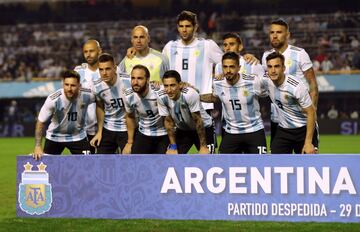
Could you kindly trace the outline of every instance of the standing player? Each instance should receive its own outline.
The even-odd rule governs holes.
[[[167,154],[186,154],[193,145],[195,144],[200,154],[214,153],[214,140],[215,142],[214,129],[212,119],[203,108],[200,102],[200,95],[191,87],[180,88],[181,76],[176,70],[170,70],[164,73],[163,80],[164,90],[159,92],[158,106],[160,115],[166,117],[164,122],[170,142],[170,146],[168,147]]]
[[[273,52],[266,57],[267,71],[270,79],[266,79],[269,91],[269,95],[272,101],[277,108],[279,119],[279,125],[276,134],[271,143],[271,152],[275,154],[290,154],[294,151],[296,153],[307,153],[309,154],[316,153],[316,150],[312,143],[316,117],[315,109],[306,86],[294,76],[285,73],[285,59],[283,55],[278,52]]]
[[[126,97],[125,99],[126,115],[126,123],[128,131],[128,140],[122,154],[165,154],[166,151],[169,144],[169,140],[164,126],[163,119],[159,114],[157,100],[157,94],[150,84],[150,72],[144,65],[135,65],[131,73],[131,84],[132,88],[127,89],[125,93]],[[135,112],[139,118],[139,125],[135,135],[136,126]]]
[[[288,41],[290,37],[289,27],[286,21],[282,19],[278,19],[271,22],[269,32],[269,36],[270,42],[272,49],[264,52],[262,59],[262,63],[265,70],[267,69],[266,62],[266,57],[271,53],[275,51],[279,52],[284,55],[285,59],[285,67],[286,65],[285,73],[294,76],[298,80],[303,82],[307,87],[315,109],[317,108],[318,96],[318,87],[312,63],[307,53],[304,49],[288,44]],[[271,108],[272,109],[271,116],[272,120],[271,131],[271,137],[273,138],[276,128],[278,122],[276,108],[273,104]],[[314,144],[317,150],[318,146],[318,129],[316,129],[314,139]]]
[[[262,69],[257,73],[250,75],[240,74],[239,57],[234,51],[229,53],[225,53],[222,59],[223,72],[226,79],[214,81],[214,94],[201,95],[201,101],[211,102],[220,101],[222,102],[223,115],[226,123],[224,126],[224,133],[221,144],[219,149],[219,153],[241,153],[266,154],[266,142],[264,128],[260,113],[260,108],[258,100],[259,97],[265,97],[267,93],[263,85],[263,80],[264,72]]]
[[[116,153],[118,149],[123,150],[127,140],[127,130],[125,120],[124,92],[125,87],[125,83],[129,77],[125,74],[117,76],[116,70],[117,68],[113,56],[107,53],[102,53],[98,59],[101,79],[94,82],[93,92],[94,92],[97,98],[97,105],[96,112],[98,120],[98,130],[95,136],[90,142],[92,146],[97,146],[97,154],[112,154]]]
[[[174,41],[169,41],[165,46],[162,53],[168,58],[170,65],[170,69],[178,71],[184,82],[187,82],[199,89],[201,94],[212,93],[212,74],[213,66],[221,61],[222,52],[218,45],[212,40],[198,39],[195,35],[198,28],[197,15],[189,11],[182,11],[177,18],[177,28],[181,39]],[[202,104],[206,110],[213,109],[213,104],[206,104]]]
[[[74,71],[66,71],[63,75],[63,88],[48,96],[40,111],[36,125],[35,132],[35,146],[33,156],[36,159],[40,159],[44,153],[55,155],[61,154],[65,148],[68,148],[72,154],[88,154],[90,151],[90,146],[86,137],[85,124],[86,113],[89,105],[95,101],[95,96],[90,92],[92,90],[80,88],[80,77],[78,73]],[[45,144],[43,150],[41,145],[42,133],[46,123],[51,117],[51,122],[47,130]]]
[[[93,82],[99,80],[100,76],[98,68],[98,57],[101,52],[101,48],[99,42],[91,39],[86,42],[83,46],[83,55],[87,63],[84,63],[78,66],[76,66],[74,70],[80,74],[82,87],[85,88],[92,89]],[[89,105],[86,117],[86,129],[88,141],[91,141],[95,134],[97,130],[96,109],[96,103],[92,103],[94,104]],[[91,146],[91,153],[94,154],[95,152],[95,148]]]
[[[150,81],[160,81],[165,71],[169,69],[169,65],[168,60],[162,53],[154,49],[149,47],[150,37],[148,30],[145,26],[139,25],[134,27],[132,31],[131,38],[132,50],[134,50],[134,54],[131,55],[135,57],[130,58],[127,56],[123,59],[119,65],[119,68],[121,72],[130,74],[134,66],[138,64],[142,64],[148,68],[150,73]]]

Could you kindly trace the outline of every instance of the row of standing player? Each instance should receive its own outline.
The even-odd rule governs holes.
[[[128,52],[128,56],[120,64],[118,73],[125,72],[129,73],[137,62],[149,67],[151,79],[159,79],[167,69],[174,69],[179,72],[182,80],[194,85],[204,95],[212,92],[211,70],[213,65],[217,64],[216,71],[221,64],[222,52],[213,40],[197,39],[195,35],[197,27],[196,15],[188,11],[184,11],[177,17],[177,27],[180,36],[179,40],[169,42],[164,48],[162,54],[148,47],[150,39],[146,27],[138,26],[133,29],[131,41],[133,46]],[[294,75],[295,80],[300,80],[306,83],[314,106],[316,106],[318,94],[315,76],[307,53],[303,49],[287,44],[290,34],[288,26],[284,20],[276,20],[270,24],[270,41],[274,51],[282,53],[285,57],[285,73]],[[253,125],[249,122],[249,111],[244,112],[257,96],[253,93],[246,91],[242,93],[250,102],[242,100],[241,94],[236,95],[232,94],[227,102],[223,102],[225,120],[230,118],[224,128],[226,133],[223,139],[223,144],[227,134],[232,135],[236,134],[243,135],[233,141],[237,144],[234,153],[250,152],[246,140],[242,144],[242,138],[250,138],[249,128]],[[99,73],[102,77],[97,57],[101,52],[100,46],[96,40],[90,40],[83,47],[84,56],[88,63],[76,69],[82,76],[84,85],[87,79],[99,79]],[[243,47],[241,40],[236,34],[229,34],[224,37],[224,52],[233,51],[239,54]],[[239,83],[249,77],[259,75],[253,70],[259,70],[258,66],[245,63],[243,59],[253,56],[240,56],[240,74],[246,78],[240,78]],[[296,96],[287,95],[275,97],[274,102],[279,103],[273,108],[286,112],[281,101],[288,103],[298,102]],[[291,123],[285,126],[283,122],[279,127],[285,129],[296,128],[303,124]],[[166,151],[173,151],[178,141],[174,140]],[[291,154],[293,147],[291,147],[292,141],[288,141],[287,149]],[[137,142],[130,139],[124,147],[125,152],[132,142]],[[263,63],[266,67],[265,57],[272,51],[266,51],[263,57]],[[122,101],[114,100],[109,104],[115,106]],[[212,104],[204,104],[204,109],[211,109]],[[175,133],[176,139],[187,136],[177,136],[181,130]],[[263,143],[257,152],[264,152]],[[234,114],[230,116],[229,103]],[[294,136],[304,141],[304,136]],[[101,146],[100,140],[95,140],[96,144]],[[118,141],[116,136],[109,141]],[[181,117],[179,110],[174,114]],[[255,106],[251,113],[258,111]],[[263,130],[262,121],[261,126],[256,128]],[[234,129],[226,129],[235,125]],[[107,124],[105,116],[105,130]],[[220,151],[227,152],[220,147]],[[88,134],[92,130],[88,128]],[[248,126],[242,128],[243,124]]]

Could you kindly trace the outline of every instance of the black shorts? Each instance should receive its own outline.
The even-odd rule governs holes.
[[[302,150],[304,146],[306,134],[306,126],[300,127],[301,128],[290,129],[286,129],[279,126],[278,126],[276,134],[272,142],[271,143],[271,153],[274,154],[292,154],[293,152],[296,154],[301,154]],[[312,142],[316,150],[318,149],[319,145],[318,127],[316,125],[315,128]]]
[[[318,151],[319,147],[319,127],[317,122],[315,122],[315,127],[313,136],[312,143],[315,148],[316,151]],[[278,127],[278,123],[271,121],[271,137],[270,144],[272,144],[272,142],[275,137]]]
[[[132,154],[165,154],[167,150],[167,148],[169,144],[169,140],[168,135],[158,136],[147,136],[138,131],[136,131],[134,138],[134,142],[132,146],[131,153]]]
[[[87,139],[88,138],[81,139],[83,140],[72,142],[57,142],[47,139],[45,140],[44,151],[45,154],[58,155],[62,153],[65,148],[69,149],[72,154],[89,154],[90,152],[90,145]]]
[[[238,134],[231,134],[224,131],[224,135],[219,149],[219,154],[243,154],[241,153],[248,154],[266,154],[266,139],[264,129],[254,132],[250,133]]]
[[[271,130],[270,145],[275,137],[278,125],[278,123],[276,122],[271,121]]]
[[[191,130],[189,131],[177,129],[176,132],[176,139],[177,149],[179,154],[184,154],[188,153],[188,152],[194,144],[199,151],[200,146],[200,143],[198,134],[196,130]],[[206,139],[206,143],[210,154],[213,154],[215,150],[215,133],[214,128],[215,127],[211,126],[207,128],[205,128]]]
[[[97,148],[97,154],[113,154],[120,153],[123,149],[127,142],[127,131],[111,131],[105,128],[103,128],[102,136],[102,140]]]

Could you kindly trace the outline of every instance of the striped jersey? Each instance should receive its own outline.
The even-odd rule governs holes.
[[[247,74],[240,74],[240,79],[236,84],[230,85],[225,78],[221,80],[214,80],[214,95],[220,98],[222,104],[223,114],[226,123],[224,126],[225,132],[232,134],[237,134],[252,133],[264,128],[260,112],[258,97],[263,97],[267,96],[267,92],[263,84],[264,72],[261,68],[257,74],[245,75]]]
[[[93,71],[88,68],[88,64],[87,63],[83,63],[82,65],[76,66],[74,70],[79,73],[80,77],[81,86],[84,88],[92,89],[93,83],[93,81],[99,80],[100,78],[99,70]],[[87,111],[86,120],[86,130],[87,134],[94,135],[96,134],[97,128],[96,107],[96,103],[91,103],[93,104],[90,104]]]
[[[162,53],[169,59],[170,69],[178,71],[180,73],[182,81],[187,82],[194,86],[199,90],[201,94],[212,93],[212,74],[213,66],[221,61],[223,53],[217,44],[212,40],[201,39],[195,38],[190,45],[184,45],[181,39],[174,41],[169,41],[165,46]],[[213,109],[213,104],[211,103],[203,103],[204,109]]]
[[[175,123],[176,127],[182,130],[196,130],[196,126],[193,118],[192,117],[192,113],[196,112],[200,112],[201,117],[205,128],[212,126],[212,119],[210,115],[205,111],[200,102],[200,97],[196,90],[190,88],[182,88],[179,98],[175,101],[171,99],[167,95],[164,90],[158,92],[158,102],[159,114],[162,116],[171,116]]]
[[[126,57],[120,62],[119,66],[118,66],[121,72],[126,73],[130,75],[132,70],[134,66],[140,64],[145,66],[149,69],[150,73],[150,81],[160,81],[165,71],[169,70],[169,63],[167,58],[160,52],[154,49],[150,48],[148,54],[144,57],[137,55],[131,59],[127,57]]]
[[[266,78],[266,85],[269,91],[269,96],[277,109],[279,121],[279,126],[283,128],[290,129],[302,127],[307,124],[307,114],[303,113],[302,109],[311,106],[312,102],[308,91],[305,85],[300,81],[293,76],[287,74],[283,84],[278,87],[276,87],[270,78]]]
[[[98,100],[102,101],[104,104],[105,117],[104,118],[104,128],[105,128],[111,131],[127,131],[125,119],[125,110],[124,97],[125,83],[129,83],[130,78],[127,74],[117,75],[117,79],[113,86],[110,86],[104,82],[100,79],[94,82],[93,92],[94,92]]]
[[[139,131],[143,134],[147,136],[162,136],[167,134],[166,130],[164,126],[163,118],[160,116],[158,108],[157,97],[157,91],[161,90],[154,90],[150,84],[149,90],[146,96],[142,97],[138,94],[133,91],[132,88],[128,88],[125,92],[125,102],[126,112],[131,113],[135,113],[139,118]]]
[[[287,49],[281,54],[285,57],[285,65],[286,67],[285,74],[289,74],[293,76],[295,78],[302,81],[309,91],[309,86],[307,81],[304,75],[304,72],[311,68],[313,66],[309,56],[307,52],[302,48],[297,47],[292,45],[288,45]],[[272,50],[265,51],[262,58],[262,64],[265,70],[267,70],[266,59],[267,56],[271,53],[275,51],[275,49],[270,49]]]
[[[52,141],[59,142],[72,142],[79,141],[86,138],[85,123],[86,115],[88,106],[95,101],[95,97],[92,93],[90,89],[80,88],[79,94],[77,98],[70,101],[65,95],[63,89],[60,89],[48,96],[38,115],[38,121],[45,123],[51,118],[51,122],[47,130],[46,134],[46,138]]]

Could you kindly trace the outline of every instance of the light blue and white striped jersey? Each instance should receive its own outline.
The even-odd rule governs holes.
[[[309,86],[307,81],[303,73],[313,66],[309,56],[307,52],[302,48],[291,45],[289,45],[286,49],[282,54],[285,59],[285,64],[286,68],[285,73],[287,75],[289,74],[302,81],[309,91]],[[271,49],[264,52],[262,59],[262,64],[264,69],[267,70],[266,57],[270,54],[276,51],[275,49]],[[278,112],[276,111],[276,107],[272,106],[271,111],[271,121],[279,123]]]
[[[162,116],[170,116],[174,121],[176,127],[182,130],[196,130],[196,126],[193,118],[192,117],[192,113],[196,112],[200,112],[201,117],[203,121],[204,127],[207,128],[212,126],[212,119],[210,115],[205,111],[200,102],[200,97],[196,90],[192,88],[188,87],[182,89],[179,97],[176,101],[170,99],[164,90],[158,92],[159,97],[158,100],[159,114]]]
[[[302,127],[307,124],[307,115],[301,109],[306,108],[312,105],[312,101],[310,97],[309,93],[305,85],[300,81],[293,76],[287,74],[283,84],[278,87],[276,87],[270,78],[265,79],[267,84],[267,88],[269,91],[269,96],[277,109],[279,120],[279,126],[283,128],[290,129]]]
[[[93,89],[93,82],[100,79],[100,74],[98,69],[95,71],[90,70],[87,63],[83,63],[82,65],[76,66],[74,70],[79,73],[80,77],[81,77],[80,81],[83,88]],[[97,128],[96,107],[96,103],[94,103],[89,105],[87,112],[86,119],[86,130],[87,134],[91,135],[95,135]]]
[[[285,74],[287,74],[291,75],[295,78],[302,81],[303,83],[307,88],[309,91],[309,86],[307,81],[304,75],[304,72],[311,68],[313,66],[309,56],[307,52],[302,48],[297,47],[292,45],[288,45],[287,49],[281,54],[285,57],[285,68],[286,66]],[[266,59],[266,57],[270,54],[276,50],[274,49],[270,49],[272,50],[265,51],[262,58],[262,64],[265,70],[267,70]]]
[[[169,59],[170,69],[178,71],[180,73],[182,81],[187,82],[194,86],[199,90],[201,94],[212,93],[212,76],[213,66],[221,61],[223,53],[217,44],[212,40],[201,39],[195,38],[193,42],[188,45],[184,45],[181,39],[174,41],[169,41],[165,46],[162,53]],[[213,109],[213,103],[202,103],[205,109]]]
[[[85,124],[86,116],[87,109],[89,105],[95,102],[95,97],[90,89],[80,88],[79,94],[77,98],[71,101],[65,97],[64,89],[60,89],[48,96],[38,115],[38,121],[45,123],[51,118],[51,122],[47,130],[46,134],[46,138],[52,141],[59,142],[72,142],[79,141],[86,138]]]
[[[214,80],[214,95],[219,97],[222,103],[223,115],[226,123],[224,126],[225,132],[232,134],[237,134],[252,133],[264,128],[260,112],[260,108],[258,98],[267,96],[267,91],[263,86],[264,72],[262,68],[257,74],[254,73],[250,75],[240,74],[240,79],[236,84],[230,85],[225,78],[222,80]]]
[[[136,113],[139,117],[139,131],[143,134],[147,136],[162,136],[167,134],[164,124],[162,116],[160,116],[158,108],[157,97],[157,91],[161,90],[154,90],[150,84],[148,93],[145,97],[141,97],[140,95],[136,93],[130,88],[125,91],[125,102],[126,112],[131,113]]]
[[[94,88],[93,92],[94,92],[98,100],[102,101],[104,104],[105,117],[104,118],[104,128],[105,128],[111,131],[127,131],[125,119],[125,106],[124,102],[125,98],[124,94],[125,88],[128,85],[130,77],[126,74],[122,74],[117,76],[117,80],[113,86],[110,86],[104,82],[100,79],[94,82]]]

